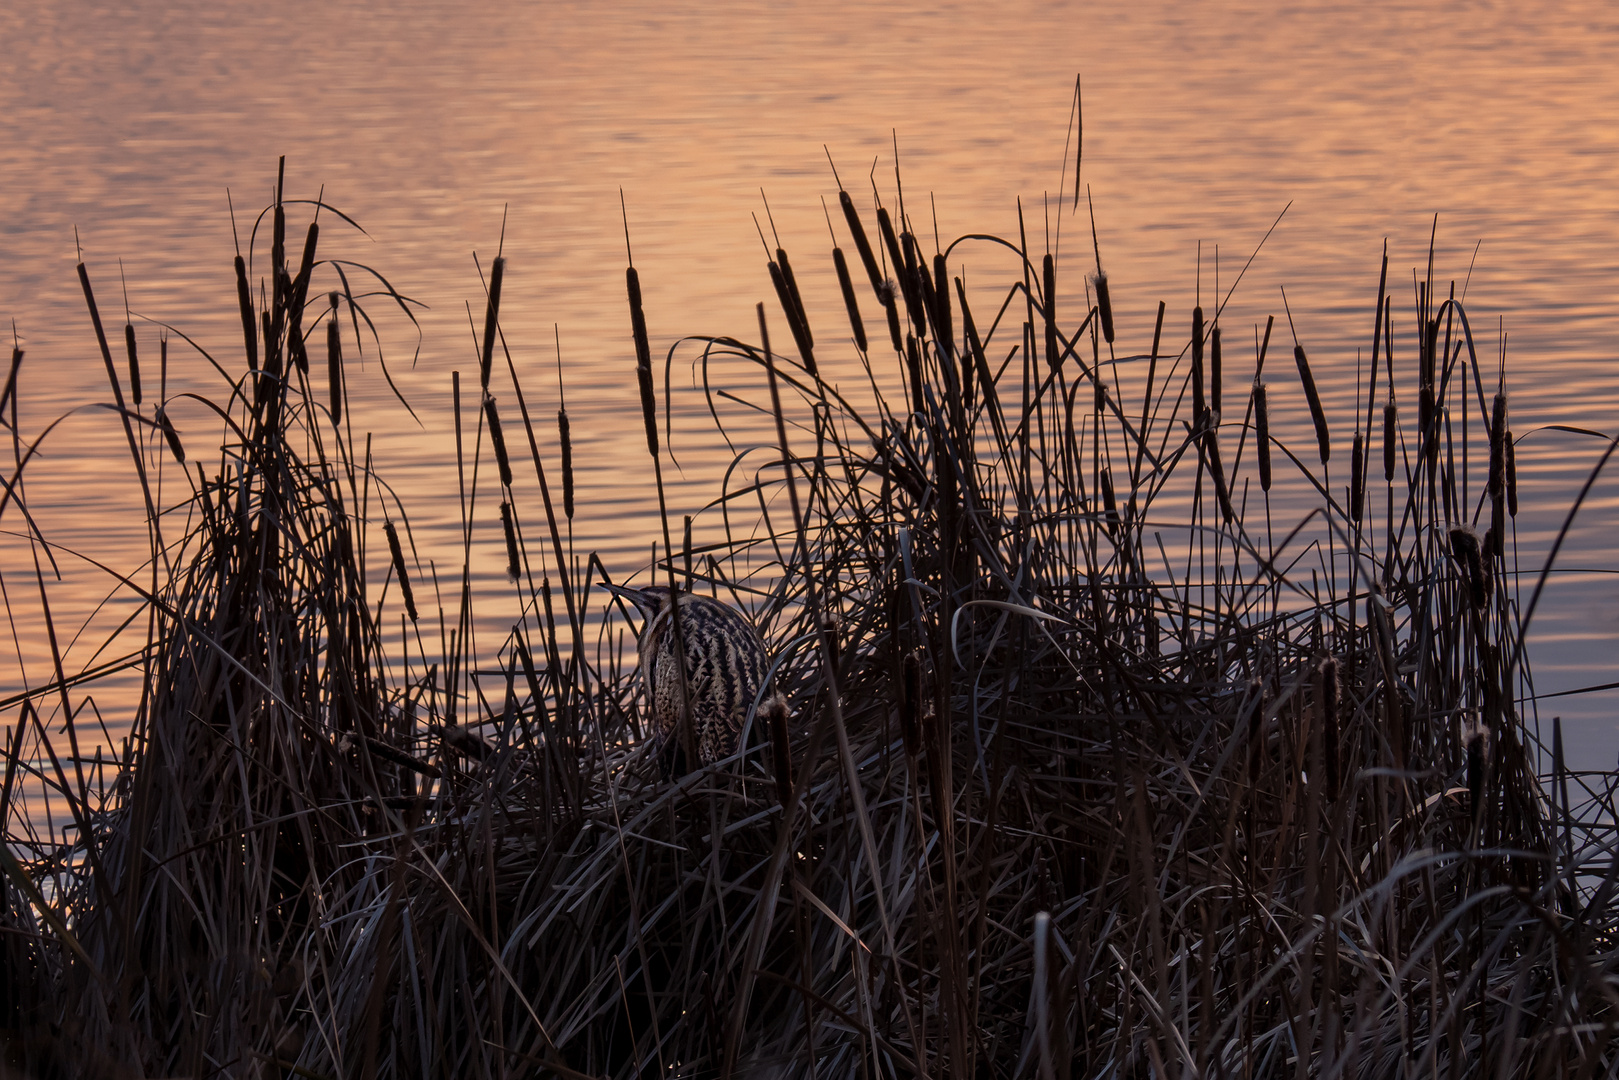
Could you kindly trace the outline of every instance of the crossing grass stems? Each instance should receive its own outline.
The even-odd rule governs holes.
[[[1415,361],[1394,362],[1385,255],[1347,491],[1329,482],[1330,423],[1301,342],[1293,351],[1302,387],[1261,379],[1269,325],[1242,408],[1202,385],[1203,310],[1179,347],[1160,316],[1149,353],[1114,352],[1116,281],[1064,294],[1063,261],[1016,240],[970,235],[927,258],[909,219],[838,191],[845,232],[870,281],[857,288],[833,233],[841,324],[814,343],[801,282],[818,259],[771,259],[771,284],[797,357],[736,336],[683,339],[666,356],[664,394],[677,361],[755,390],[706,396],[721,434],[774,414],[782,437],[762,453],[744,448],[703,514],[718,539],[663,549],[652,572],[739,604],[774,645],[790,712],[762,718],[733,757],[669,780],[654,766],[621,616],[590,586],[607,568],[573,549],[575,449],[559,408],[566,517],[559,521],[545,474],[558,450],[535,426],[498,314],[523,286],[497,258],[487,292],[472,450],[491,437],[498,490],[461,449],[464,529],[502,532],[511,633],[474,656],[471,580],[447,596],[344,407],[348,363],[387,310],[408,321],[412,304],[379,275],[320,257],[316,223],[295,266],[285,245],[288,211],[336,212],[283,200],[277,185],[268,267],[236,259],[245,364],[206,356],[224,381],[217,400],[123,397],[84,267],[80,276],[151,517],[150,564],[123,580],[150,613],[131,737],[88,772],[75,704],[90,688],[62,660],[9,708],[0,809],[6,831],[0,1015],[5,1067],[30,1075],[487,1076],[1606,1076],[1616,1062],[1614,780],[1568,766],[1557,726],[1543,743],[1518,634],[1515,467],[1502,378],[1490,406],[1464,306],[1419,289]],[[628,277],[649,448],[659,454],[646,319],[635,270]],[[15,352],[7,390],[14,455],[5,507],[24,529],[16,482],[36,449],[17,429]],[[18,792],[42,782],[75,827],[46,837]],[[182,464],[185,427],[223,429],[219,458]],[[868,375],[869,403],[829,380],[838,351]],[[327,335],[328,386],[311,387],[303,337]],[[1467,453],[1488,451],[1485,488],[1467,490]],[[1381,493],[1368,459],[1381,403]],[[1305,519],[1272,525],[1285,496]],[[875,302],[890,340],[864,332]]]

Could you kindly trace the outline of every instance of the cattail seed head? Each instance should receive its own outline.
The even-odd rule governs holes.
[[[142,402],[142,391],[135,333],[131,323],[126,323],[124,329],[132,399],[135,406],[139,406]]]
[[[486,311],[486,318],[480,363],[481,388],[487,391],[491,374],[494,345],[498,330],[498,312],[501,296],[505,262],[504,257],[497,256],[492,265]]]
[[[1504,440],[1505,459],[1506,489],[1509,513],[1515,518],[1518,512],[1518,501],[1515,462],[1515,445],[1509,429]]]
[[[520,578],[521,565],[511,504],[507,501],[503,501],[500,506],[501,517],[508,558],[507,574],[510,581],[517,582]]]
[[[1115,340],[1115,328],[1108,276],[1105,271],[1098,270],[1094,278],[1099,313],[1104,340],[1111,345]]]
[[[1397,424],[1398,416],[1396,403],[1391,399],[1384,405],[1383,416],[1383,456],[1384,474],[1386,482],[1392,482],[1395,476]]]
[[[240,314],[242,322],[248,366],[250,370],[258,370],[258,341],[257,326],[246,271],[245,260],[238,254],[235,258],[235,267]]]
[[[343,396],[343,374],[340,327],[337,319],[333,317],[327,320],[327,344],[331,415],[334,424],[341,423]]]
[[[1103,468],[1100,475],[1100,484],[1102,492],[1106,526],[1111,533],[1116,533],[1120,521],[1118,513],[1115,489],[1112,482],[1110,469]]]
[[[851,198],[846,191],[839,189],[839,199],[847,224],[855,242],[857,251],[867,272],[872,288],[880,297],[884,279],[872,248]]]
[[[1271,453],[1268,425],[1268,411],[1267,390],[1265,384],[1256,381],[1252,391],[1255,421],[1256,449],[1262,490],[1268,493],[1271,489],[1272,483]]]
[[[923,412],[925,407],[920,351],[916,336],[908,334],[906,338],[905,360],[912,396],[912,412]]]
[[[1321,710],[1323,721],[1323,736],[1327,786],[1331,796],[1336,797],[1340,790],[1340,736],[1339,732],[1340,690],[1338,664],[1335,658],[1329,656],[1320,664]]]
[[[844,255],[840,248],[834,246],[833,253],[834,263],[852,332],[859,350],[863,353],[868,352],[868,342],[862,317],[858,306],[858,302]]]
[[[1059,367],[1061,355],[1059,349],[1057,326],[1055,269],[1053,256],[1049,253],[1043,257],[1042,274],[1044,309],[1044,327],[1046,356],[1049,368],[1055,370]]]
[[[401,546],[396,528],[391,521],[385,521],[384,527],[389,546],[394,571],[400,586],[408,617],[414,623],[418,621],[418,615],[406,568]]]
[[[1210,390],[1210,404],[1217,424],[1221,406],[1222,363],[1221,331],[1217,323],[1210,332],[1210,364],[1209,368]]]
[[[1507,399],[1505,393],[1497,393],[1493,400],[1490,429],[1490,451],[1488,481],[1488,492],[1495,497],[1501,496],[1504,490],[1505,472],[1507,420]]]
[[[892,281],[885,281],[884,288],[881,293],[885,306],[885,310],[892,343],[896,353],[903,354],[904,348],[895,295],[895,289]]]
[[[1295,360],[1310,409],[1318,442],[1320,461],[1325,464],[1330,460],[1330,438],[1326,418],[1305,351],[1301,345],[1295,345]]]
[[[561,452],[564,509],[566,518],[571,521],[574,515],[574,482],[571,446],[571,429],[569,419],[565,409],[559,409],[557,419]]]
[[[484,409],[492,445],[495,453],[500,479],[503,486],[510,488],[513,481],[513,475],[494,396],[486,395],[484,399]]]
[[[1204,360],[1205,340],[1205,325],[1203,309],[1199,306],[1194,307],[1192,329],[1192,356],[1194,365],[1200,368]]]
[[[807,328],[802,321],[801,307],[791,288],[787,274],[779,262],[770,260],[768,267],[772,282],[790,330],[806,368],[812,375],[817,373],[812,347]],[[778,249],[778,256],[784,257],[785,253]]]
[[[1467,586],[1469,599],[1474,610],[1482,612],[1487,607],[1489,593],[1483,556],[1481,538],[1471,526],[1463,524],[1452,528],[1449,534],[1451,554],[1459,569]]]
[[[165,438],[177,462],[183,465],[185,461],[185,453],[177,432],[162,406],[159,406],[156,411],[156,418],[163,432]]]
[[[1204,432],[1202,439],[1207,465],[1214,484],[1222,516],[1224,522],[1229,524],[1235,516],[1224,474],[1219,452],[1218,439],[1215,429],[1209,426]]]
[[[937,254],[934,258],[934,294],[933,311],[936,318],[935,339],[949,353],[954,352],[953,317],[951,306],[947,263],[943,254]]]
[[[1365,479],[1365,437],[1357,431],[1353,439],[1351,470],[1350,511],[1352,520],[1358,523],[1363,519]]]

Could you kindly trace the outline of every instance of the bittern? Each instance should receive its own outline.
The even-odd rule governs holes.
[[[674,593],[666,586],[632,588],[602,583],[604,588],[634,604],[646,620],[637,645],[647,707],[655,724],[659,758],[673,775],[685,770],[679,727],[687,693],[690,700],[694,739],[700,763],[707,764],[734,754],[749,712],[760,695],[769,667],[765,646],[758,633],[738,611],[712,598],[686,592]],[[681,685],[678,649],[685,652],[686,687]],[[679,607],[679,642],[670,615]]]

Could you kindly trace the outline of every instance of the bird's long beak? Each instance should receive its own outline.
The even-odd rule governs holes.
[[[629,602],[647,619],[655,616],[659,607],[658,601],[643,591],[635,588],[617,585],[602,581],[594,583],[611,594]]]

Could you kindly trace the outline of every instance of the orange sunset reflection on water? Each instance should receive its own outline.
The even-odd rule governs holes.
[[[26,436],[73,409],[27,472],[27,500],[45,536],[127,575],[140,573],[148,538],[120,427],[108,412],[83,408],[108,394],[74,269],[77,236],[108,322],[122,325],[121,262],[132,312],[177,327],[219,357],[239,354],[227,189],[244,246],[285,154],[289,198],[322,197],[364,226],[364,234],[323,217],[322,254],[372,265],[422,308],[382,320],[383,356],[421,424],[394,402],[371,351],[350,383],[355,419],[441,573],[460,562],[450,371],[476,370],[467,305],[481,318],[480,272],[501,246],[508,261],[502,327],[553,455],[559,336],[579,481],[574,543],[625,576],[646,564],[657,521],[636,404],[624,284],[622,193],[657,357],[687,334],[755,335],[754,303],[773,299],[754,218],[792,254],[829,365],[855,396],[864,377],[844,334],[822,199],[837,192],[826,154],[869,214],[873,186],[895,203],[895,145],[908,212],[923,234],[1017,233],[1020,198],[1031,247],[1058,246],[1066,311],[1084,309],[1090,221],[1073,213],[1070,115],[1075,71],[1083,73],[1083,165],[1125,351],[1146,351],[1160,299],[1174,335],[1185,337],[1195,297],[1223,294],[1285,206],[1289,207],[1225,310],[1234,343],[1289,301],[1338,431],[1353,432],[1356,349],[1368,352],[1380,254],[1387,238],[1400,361],[1412,362],[1413,267],[1424,274],[1433,235],[1436,282],[1456,281],[1489,364],[1503,334],[1526,510],[1518,521],[1519,566],[1536,570],[1601,441],[1544,425],[1619,431],[1619,197],[1618,17],[1598,2],[1550,7],[1170,4],[834,5],[481,5],[288,3],[251,11],[200,3],[104,5],[60,1],[0,12],[9,75],[0,86],[0,304],[26,351],[20,405]],[[1559,562],[1576,573],[1555,578],[1530,637],[1541,692],[1612,682],[1619,634],[1619,477],[1598,485]],[[110,660],[134,645],[102,645],[136,605],[113,578],[66,553],[47,592],[71,672]],[[731,452],[716,434],[683,352],[674,367],[672,513],[692,514],[714,497]],[[0,552],[16,633],[7,637],[0,697],[49,677],[30,548],[13,536]],[[1540,712],[1562,714],[1588,763],[1611,763],[1619,746],[1613,694],[1561,697]],[[220,378],[181,340],[171,337],[166,390],[220,393]],[[478,590],[500,596],[504,563],[498,518],[482,521],[472,557]],[[959,249],[968,283],[1009,275],[1007,259],[970,244]],[[172,413],[207,460],[208,416],[180,402]],[[129,723],[115,686],[96,691],[112,739]],[[1275,409],[1304,424],[1302,393],[1279,371]],[[136,318],[143,358],[155,383],[159,328]],[[1234,346],[1228,386],[1247,380],[1253,355]],[[765,429],[738,412],[732,437],[764,441]],[[489,605],[490,642],[513,615]]]

